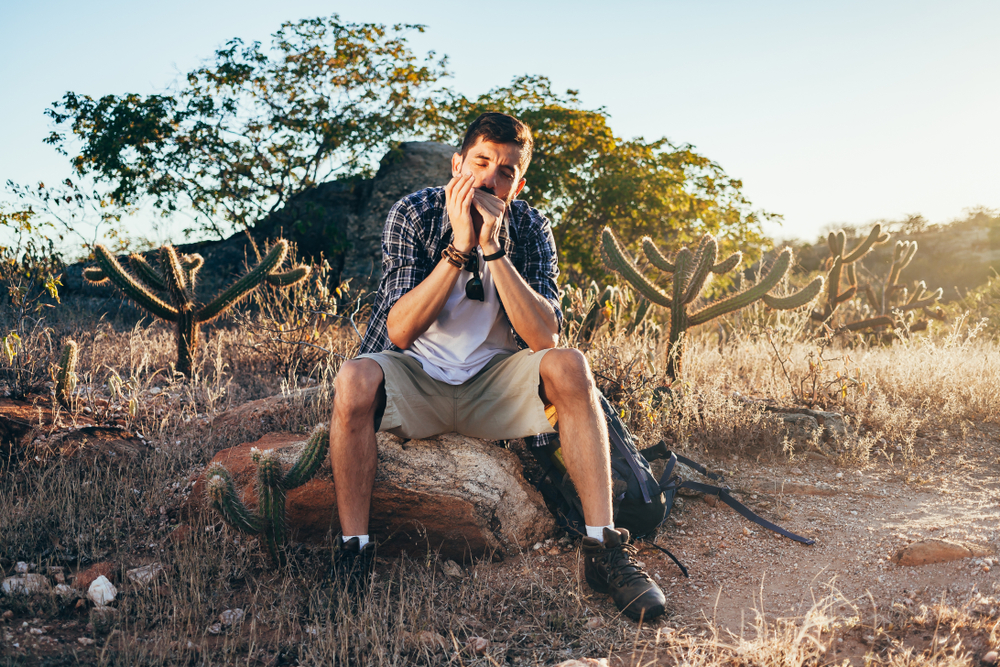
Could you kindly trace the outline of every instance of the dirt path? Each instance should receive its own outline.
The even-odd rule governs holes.
[[[980,545],[995,555],[1000,547],[1000,476],[995,455],[985,451],[978,457],[944,458],[941,466],[920,465],[916,474],[897,466],[877,465],[863,471],[844,470],[829,463],[810,461],[770,466],[765,474],[757,463],[727,462],[724,466],[731,487],[747,491],[741,498],[759,513],[793,531],[817,539],[814,546],[801,545],[753,525],[721,503],[712,508],[701,499],[685,499],[659,541],[688,566],[692,578],[685,580],[676,568],[650,553],[647,562],[667,592],[676,624],[695,624],[708,618],[733,631],[754,618],[754,610],[764,610],[769,617],[800,616],[818,600],[835,591],[844,597],[839,611],[847,612],[850,606],[888,608],[895,603],[912,605],[937,599],[947,589],[956,594],[1000,591],[1000,570],[994,557],[972,558],[916,567],[897,566],[889,560],[900,548],[923,539],[938,538]]]

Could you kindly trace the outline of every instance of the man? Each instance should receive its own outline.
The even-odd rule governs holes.
[[[515,198],[523,187],[532,149],[531,131],[519,120],[500,113],[485,113],[469,126],[460,151],[452,157],[452,179],[444,188],[430,188],[405,197],[390,210],[383,236],[383,276],[359,357],[345,363],[338,375],[331,426],[330,453],[343,538],[341,557],[369,565],[375,548],[366,533],[376,466],[376,428],[413,440],[451,431],[486,439],[513,439],[541,433],[538,444],[545,445],[555,432],[545,416],[545,404],[556,406],[564,461],[581,499],[588,531],[583,546],[587,582],[596,590],[610,593],[619,609],[635,619],[663,614],[665,602],[662,592],[636,562],[627,531],[613,529],[608,430],[586,358],[576,349],[556,349],[562,319],[555,280],[558,270],[550,223],[537,211]]]

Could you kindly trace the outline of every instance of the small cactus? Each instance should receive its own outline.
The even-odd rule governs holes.
[[[67,409],[71,409],[72,399],[77,382],[77,377],[75,371],[78,355],[78,347],[76,341],[68,340],[63,347],[56,373],[56,382],[55,395],[58,402]]]
[[[668,295],[643,275],[622,249],[611,230],[605,227],[602,233],[601,250],[606,267],[619,273],[643,296],[651,302],[669,309],[671,314],[667,368],[668,377],[675,378],[680,371],[683,352],[683,335],[689,328],[712,320],[722,315],[737,311],[761,299],[770,307],[783,310],[803,307],[813,300],[823,287],[823,277],[818,277],[800,291],[781,297],[769,293],[784,277],[791,265],[792,253],[788,248],[783,249],[759,283],[701,307],[694,312],[689,312],[688,308],[700,294],[712,274],[720,274],[735,270],[742,258],[740,251],[717,263],[718,245],[712,234],[704,234],[695,252],[685,248],[681,249],[672,261],[664,256],[649,237],[642,238],[642,246],[647,258],[655,267],[673,275],[672,295]]]
[[[171,245],[165,245],[160,249],[159,272],[140,255],[134,253],[128,258],[135,275],[128,272],[104,245],[95,246],[97,266],[84,269],[84,277],[89,283],[100,284],[110,280],[115,286],[138,305],[160,319],[175,323],[178,354],[176,370],[187,377],[191,376],[194,354],[199,340],[200,326],[222,315],[264,282],[276,287],[287,288],[305,279],[310,273],[310,267],[300,265],[280,274],[276,270],[283,263],[288,251],[288,242],[280,238],[254,268],[207,304],[199,308],[193,301],[197,274],[205,260],[199,255],[179,255]],[[169,303],[156,296],[153,291],[166,292],[169,296]]]
[[[282,567],[285,562],[285,548],[287,533],[285,518],[285,501],[287,492],[304,484],[315,474],[326,456],[329,445],[329,434],[324,425],[318,425],[311,434],[306,446],[291,469],[285,472],[276,451],[251,449],[251,458],[257,467],[257,513],[252,512],[240,499],[231,475],[225,467],[217,463],[212,465],[206,472],[206,492],[210,505],[218,511],[227,524],[244,533],[261,536],[273,563]]]

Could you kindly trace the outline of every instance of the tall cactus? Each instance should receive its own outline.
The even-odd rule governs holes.
[[[78,355],[78,347],[76,341],[68,340],[64,345],[56,372],[56,378],[55,397],[60,404],[67,409],[71,409],[73,393],[77,383],[77,377],[75,371]]]
[[[791,265],[792,253],[788,248],[783,249],[759,282],[745,289],[689,312],[689,307],[700,294],[712,274],[722,274],[734,270],[742,260],[741,252],[734,253],[724,260],[717,262],[718,244],[711,234],[704,234],[695,252],[685,248],[681,249],[672,261],[664,256],[649,237],[642,238],[643,250],[650,263],[662,271],[672,274],[672,294],[668,295],[642,274],[630,258],[626,255],[612,231],[606,226],[602,232],[601,245],[602,257],[607,268],[617,272],[650,302],[669,309],[671,314],[667,368],[667,374],[674,379],[680,371],[683,353],[683,335],[689,328],[712,320],[722,315],[740,310],[760,299],[774,309],[792,309],[804,306],[813,300],[823,287],[823,277],[818,277],[798,292],[781,297],[769,293],[784,277]]]
[[[826,282],[826,296],[822,309],[813,311],[811,317],[814,321],[830,324],[834,313],[840,305],[854,297],[858,288],[855,265],[876,246],[889,241],[889,234],[881,232],[881,224],[875,224],[867,237],[849,253],[845,253],[846,233],[842,230],[828,234],[828,243],[831,253],[830,266]],[[841,277],[846,278],[847,288],[841,291]]]
[[[944,291],[940,288],[932,292],[928,292],[924,281],[920,281],[916,284],[912,293],[908,291],[907,287],[899,282],[900,273],[912,260],[918,248],[916,241],[897,241],[894,248],[890,268],[878,295],[871,285],[866,286],[866,297],[875,316],[845,326],[853,331],[884,326],[895,326],[899,324],[893,316],[897,311],[906,312],[919,308],[924,308],[938,302]],[[927,320],[910,325],[911,332],[926,329]],[[901,302],[893,304],[893,299],[899,293],[902,297]]]
[[[225,467],[218,463],[213,464],[205,473],[207,479],[206,494],[210,504],[230,526],[246,534],[261,536],[273,563],[279,566],[285,565],[285,549],[287,534],[285,517],[286,493],[306,483],[317,471],[327,454],[329,443],[328,430],[321,424],[314,428],[305,447],[291,469],[285,472],[276,451],[272,450],[262,451],[256,448],[251,449],[251,458],[257,467],[257,513],[252,512],[240,499],[231,475]]]
[[[193,365],[193,356],[199,341],[200,326],[222,315],[264,282],[282,288],[293,286],[308,277],[311,268],[301,265],[281,273],[277,272],[288,252],[288,242],[280,238],[257,265],[204,306],[198,307],[194,301],[194,287],[198,273],[205,260],[198,254],[180,256],[172,246],[166,245],[160,249],[158,272],[140,255],[133,253],[128,258],[135,275],[130,274],[104,245],[95,246],[97,266],[85,269],[84,276],[89,283],[100,284],[109,280],[121,291],[138,305],[160,319],[175,323],[178,355],[176,370],[190,378]],[[167,292],[169,303],[156,296],[153,291]]]

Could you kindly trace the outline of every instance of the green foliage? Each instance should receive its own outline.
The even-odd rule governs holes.
[[[696,152],[691,145],[677,145],[664,138],[647,142],[643,137],[627,140],[613,136],[605,110],[584,110],[574,90],[562,95],[554,92],[547,77],[516,77],[509,87],[498,87],[473,100],[449,91],[438,98],[436,138],[458,144],[467,125],[484,111],[502,111],[516,116],[531,126],[535,141],[534,156],[526,176],[527,184],[520,197],[550,216],[563,270],[570,283],[585,283],[593,279],[603,283],[610,279],[593,250],[593,241],[605,225],[614,228],[623,238],[636,239],[644,235],[670,239],[668,249],[676,250],[708,233],[717,236],[725,250],[741,248],[752,257],[758,256],[765,245],[761,224],[773,215],[752,210],[741,189],[741,182],[726,175],[721,166]]]
[[[700,295],[712,274],[721,274],[734,270],[742,260],[739,251],[718,263],[718,245],[712,234],[704,234],[695,252],[683,247],[672,260],[668,259],[648,236],[642,239],[642,246],[651,265],[672,276],[672,293],[668,295],[644,275],[624,251],[611,228],[604,228],[601,237],[601,254],[607,268],[617,272],[650,302],[670,310],[671,322],[666,373],[673,379],[680,373],[684,347],[684,334],[690,328],[710,321],[718,317],[744,308],[761,299],[770,307],[783,310],[807,306],[822,290],[824,280],[819,276],[801,290],[785,296],[769,294],[784,277],[791,265],[792,253],[788,247],[781,251],[765,275],[755,284],[689,312],[689,308]]]
[[[257,467],[257,513],[252,512],[239,497],[231,475],[225,467],[217,463],[212,465],[205,474],[207,480],[206,493],[210,504],[230,526],[247,534],[261,536],[273,563],[280,566],[285,564],[285,549],[287,534],[285,515],[286,493],[306,483],[313,477],[325,458],[329,445],[329,434],[323,425],[318,425],[313,431],[303,451],[290,470],[286,473],[275,450],[261,451],[255,447],[251,451],[251,458]]]
[[[650,302],[627,287],[623,289],[609,284],[602,288],[594,281],[585,290],[571,285],[563,286],[561,308],[564,319],[563,336],[567,345],[584,348],[599,336],[600,331],[611,333],[623,330],[628,336],[641,328],[645,335],[658,339],[660,333],[658,325],[646,319],[650,309]]]
[[[223,236],[233,228],[250,227],[292,197],[333,176],[361,172],[400,135],[425,125],[428,103],[423,91],[444,75],[444,59],[436,60],[433,52],[418,60],[406,42],[406,32],[423,30],[422,26],[343,23],[337,15],[285,23],[272,37],[271,49],[232,38],[212,61],[191,72],[167,94],[92,96],[70,92],[46,112],[59,128],[46,140],[71,158],[76,173],[91,176],[106,187],[105,199],[117,206],[131,206],[148,199],[164,214],[188,207],[197,215],[194,229]]]
[[[78,357],[78,347],[75,341],[68,340],[64,345],[57,368],[55,394],[57,401],[66,408],[70,410],[74,391],[77,383],[77,378],[75,370]]]
[[[277,272],[288,252],[288,242],[280,238],[255,267],[208,303],[199,308],[194,302],[194,287],[198,272],[204,261],[200,255],[178,255],[173,246],[167,245],[160,249],[159,271],[153,268],[141,255],[134,253],[128,258],[136,276],[124,269],[112,253],[102,245],[95,246],[95,255],[98,266],[85,269],[84,276],[87,281],[97,284],[109,281],[138,305],[160,319],[175,323],[177,331],[178,360],[176,370],[187,377],[191,377],[194,353],[198,345],[200,325],[211,321],[220,316],[264,283],[277,287],[289,287],[307,278],[311,268],[299,265],[283,273]],[[167,292],[169,303],[154,295],[154,291]]]

